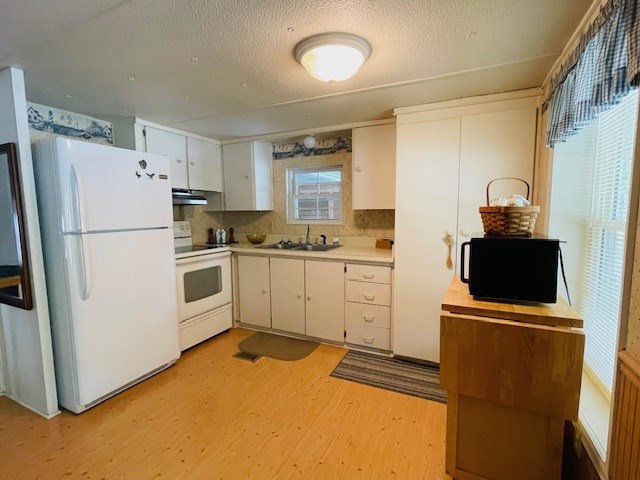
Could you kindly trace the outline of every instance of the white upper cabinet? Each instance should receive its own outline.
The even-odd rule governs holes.
[[[225,194],[225,210],[232,211],[264,211],[273,210],[273,177],[272,166],[273,158],[272,154],[273,148],[271,143],[259,141],[223,145],[224,186]]]
[[[352,209],[395,209],[396,144],[396,128],[395,124],[380,125],[353,129],[352,182],[353,186]]]
[[[187,166],[187,142],[185,136],[155,128],[145,127],[146,145],[146,153],[162,154],[168,156],[170,160],[171,178],[171,188],[184,189],[189,189]]]
[[[188,178],[189,182],[189,188],[194,190],[223,192],[222,175],[221,150],[218,144],[207,142],[203,140],[191,137],[187,137]]]
[[[197,190],[208,192],[222,192],[223,185],[222,176],[221,149],[218,142],[177,130],[173,130],[163,126],[150,124],[144,120],[136,118],[127,118],[113,122],[115,146],[132,149],[139,151],[167,155],[170,159],[171,173],[171,185],[174,189]]]

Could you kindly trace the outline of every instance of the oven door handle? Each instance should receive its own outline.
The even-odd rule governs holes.
[[[208,261],[217,261],[231,256],[231,252],[227,251],[213,254],[207,254],[187,257],[176,259],[176,265],[183,265],[193,263]]]

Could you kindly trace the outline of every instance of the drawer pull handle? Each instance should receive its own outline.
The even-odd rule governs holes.
[[[374,274],[372,273],[364,273],[363,275],[364,279],[372,279],[374,278]]]
[[[375,295],[371,294],[364,294],[364,299],[368,301],[373,301],[375,299]]]
[[[364,315],[364,321],[368,323],[373,323],[374,321],[374,316],[372,315]]]
[[[369,344],[373,344],[374,339],[373,336],[365,336],[363,337],[364,343]]]

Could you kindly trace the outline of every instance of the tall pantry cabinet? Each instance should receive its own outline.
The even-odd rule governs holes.
[[[474,234],[482,234],[482,224],[478,208],[486,204],[486,187],[490,180],[500,177],[518,177],[532,184],[535,152],[539,89],[469,98],[434,104],[396,109],[397,127],[396,186],[393,348],[395,355],[439,362],[440,315],[442,299],[453,277],[459,270],[459,246]],[[514,193],[527,194],[522,182],[506,180],[491,185],[491,198]],[[450,253],[452,268],[446,267],[449,254],[448,239],[453,242]]]

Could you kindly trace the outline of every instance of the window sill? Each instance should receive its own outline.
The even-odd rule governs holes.
[[[589,376],[583,373],[580,400],[578,420],[578,425],[583,435],[583,443],[595,467],[602,476],[606,471],[607,447],[609,433],[610,419],[611,403],[601,392]]]

